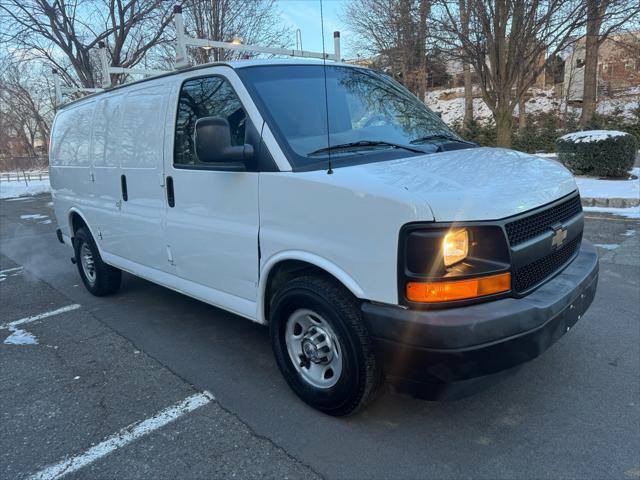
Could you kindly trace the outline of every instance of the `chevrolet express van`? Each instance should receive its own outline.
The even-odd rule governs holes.
[[[583,238],[583,216],[580,197],[572,175],[556,162],[506,149],[482,148],[459,137],[405,88],[381,73],[349,65],[293,60],[267,60],[208,64],[117,87],[63,106],[56,115],[50,150],[50,174],[59,240],[73,248],[75,262],[85,287],[96,296],[108,295],[119,289],[122,270],[268,326],[276,361],[290,388],[304,401],[327,414],[346,415],[367,404],[384,379],[400,391],[430,399],[458,398],[543,353],[577,322],[594,299],[599,265],[593,246]]]

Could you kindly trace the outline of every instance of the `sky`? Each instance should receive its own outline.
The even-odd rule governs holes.
[[[292,38],[295,39],[295,31],[299,28],[302,34],[302,42],[303,50],[322,52],[322,41],[320,13],[320,0],[279,0],[277,4],[281,14],[282,22],[291,26]],[[325,49],[329,53],[333,52],[333,31],[341,31],[341,58],[350,58],[355,55],[349,50],[348,31],[346,24],[340,20],[346,3],[341,0],[322,0],[322,5],[324,20]]]

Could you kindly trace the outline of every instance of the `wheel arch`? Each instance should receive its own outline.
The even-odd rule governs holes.
[[[68,223],[71,241],[73,246],[73,239],[78,228],[85,226],[89,231],[101,255],[102,255],[102,251],[92,228],[84,215],[77,208],[73,207],[69,209],[68,216]]]
[[[261,270],[258,292],[257,313],[257,322],[268,325],[269,304],[273,294],[282,283],[302,272],[312,271],[330,276],[348,290],[357,298],[365,298],[364,292],[356,280],[332,262],[322,257],[302,251],[291,251],[287,252],[281,252],[271,257],[264,265]]]

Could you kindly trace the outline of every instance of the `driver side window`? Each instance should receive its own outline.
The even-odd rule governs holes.
[[[246,114],[239,99],[229,82],[225,78],[218,76],[213,76],[189,80],[182,84],[179,99],[176,126],[174,149],[174,164],[194,166],[207,164],[198,162],[193,141],[195,124],[198,119],[205,117],[223,117],[229,122],[231,133],[231,146],[237,146],[245,144],[245,134]]]

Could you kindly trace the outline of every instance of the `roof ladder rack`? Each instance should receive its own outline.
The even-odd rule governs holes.
[[[340,61],[340,31],[333,32],[334,44],[334,53],[328,53],[301,50],[302,46],[300,38],[300,49],[295,49],[264,47],[253,45],[245,45],[237,41],[225,42],[191,37],[185,34],[183,17],[181,5],[175,5],[173,11],[176,33],[176,46],[175,69],[183,69],[189,66],[187,47],[214,48],[244,52],[250,52],[293,57],[312,58],[334,61]],[[64,95],[70,93],[97,93],[111,87],[111,74],[128,74],[148,76],[155,76],[170,73],[170,71],[147,69],[118,67],[110,66],[108,52],[105,44],[102,40],[98,45],[98,53],[100,68],[102,72],[102,88],[86,88],[62,87],[61,79],[56,69],[51,70],[54,76],[56,104],[61,105],[64,101]]]
[[[116,67],[110,66],[107,49],[105,43],[101,41],[98,45],[98,50],[99,60],[102,72],[102,84],[103,88],[107,88],[111,87],[111,74],[137,74],[145,76],[152,76],[170,73],[170,71],[147,69]]]
[[[191,37],[184,34],[184,25],[181,5],[175,5],[173,10],[176,33],[176,52],[175,67],[178,69],[189,67],[187,52],[187,47],[214,48],[229,50],[295,57],[324,59],[334,61],[340,61],[340,32],[334,32],[334,53],[329,53],[317,52],[293,49],[266,47],[251,45],[245,45],[238,42],[225,42]]]
[[[64,95],[70,93],[97,93],[105,90],[102,88],[95,88],[73,87],[63,87],[61,79],[57,69],[52,69],[52,73],[54,81],[55,95],[55,99],[56,107],[61,105],[64,101]]]

